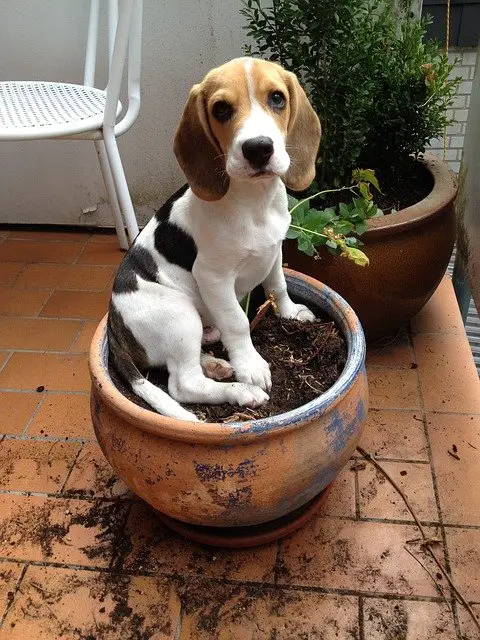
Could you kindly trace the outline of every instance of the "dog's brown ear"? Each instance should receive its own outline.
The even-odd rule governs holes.
[[[181,168],[184,172],[192,191],[200,198],[207,201],[219,200],[227,193],[229,182],[223,153],[213,135],[208,122],[204,92],[200,83],[191,89],[182,117],[174,138],[174,152]]]
[[[316,170],[316,159],[320,142],[321,130],[320,122],[295,74],[285,71],[284,72],[290,98],[290,119],[287,131],[286,143],[288,152],[291,158],[291,165],[283,179],[287,187],[295,191],[300,191],[306,189],[314,179]]]

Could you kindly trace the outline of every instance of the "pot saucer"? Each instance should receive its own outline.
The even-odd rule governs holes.
[[[167,527],[186,538],[196,542],[211,546],[229,548],[243,548],[256,546],[269,543],[289,535],[304,525],[318,512],[325,502],[332,486],[331,482],[326,488],[306,504],[280,518],[261,524],[237,527],[213,527],[190,524],[177,520],[157,511],[158,517]]]

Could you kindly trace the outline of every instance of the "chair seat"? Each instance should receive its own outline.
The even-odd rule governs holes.
[[[104,110],[106,102],[106,92],[92,87],[72,84],[32,81],[25,82],[9,81],[0,83],[0,140],[17,140],[51,138],[93,131],[102,127]],[[121,110],[121,102],[117,107],[117,117]]]

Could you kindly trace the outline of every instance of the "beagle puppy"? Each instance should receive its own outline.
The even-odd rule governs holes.
[[[108,339],[112,367],[134,392],[160,414],[184,420],[197,421],[197,417],[178,403],[227,403],[255,407],[267,402],[271,382],[269,365],[253,347],[248,320],[239,302],[261,282],[267,294],[274,291],[280,317],[311,321],[316,317],[306,306],[292,302],[288,294],[282,267],[282,243],[290,222],[285,185],[296,191],[305,190],[313,180],[321,130],[319,121],[295,75],[271,62],[246,57],[233,60],[209,72],[202,82],[191,89],[174,141],[174,153],[189,182],[167,201],[142,230],[119,267],[113,287],[108,320]],[[148,368],[167,366],[169,375],[168,394],[148,381],[143,374]],[[201,346],[220,339],[228,352],[229,363],[202,353]],[[219,382],[235,373],[236,382]]]

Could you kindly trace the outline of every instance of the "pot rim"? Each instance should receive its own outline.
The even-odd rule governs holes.
[[[273,436],[298,428],[333,410],[350,390],[364,366],[366,351],[366,345],[362,327],[354,311],[342,297],[327,286],[311,277],[289,269],[285,269],[287,283],[294,283],[306,292],[313,293],[319,306],[331,316],[339,325],[347,342],[348,350],[347,360],[341,374],[332,387],[322,394],[308,403],[290,411],[274,416],[246,422],[218,423],[190,422],[164,416],[152,411],[140,407],[124,396],[115,386],[104,364],[108,348],[106,332],[106,322],[108,314],[103,317],[93,337],[89,355],[89,367],[92,384],[92,393],[103,398],[110,408],[122,418],[133,426],[156,435],[174,440],[211,443],[220,443],[227,447]]]
[[[434,181],[432,191],[423,199],[411,206],[391,214],[376,218],[372,218],[367,221],[367,230],[361,238],[367,240],[389,234],[399,233],[423,223],[428,219],[440,214],[455,201],[457,190],[457,181],[454,173],[442,159],[430,153],[426,153],[417,160],[422,163],[431,174]]]

